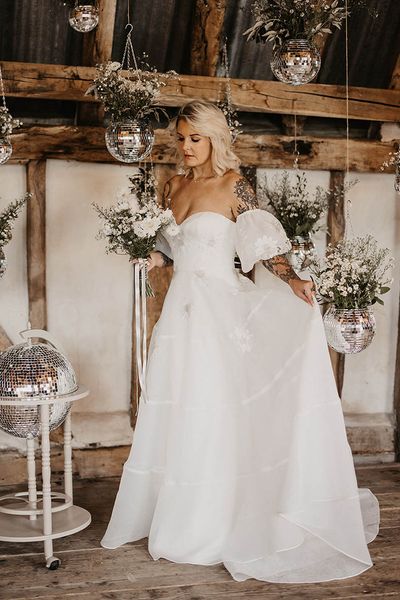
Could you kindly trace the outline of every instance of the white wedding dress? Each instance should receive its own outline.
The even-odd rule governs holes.
[[[290,287],[262,266],[262,281],[256,285],[233,268],[235,251],[239,255],[245,273],[258,261],[286,252],[291,246],[279,222],[267,212],[256,208],[238,216],[236,223],[212,211],[195,212],[180,225],[178,236],[159,236],[158,248],[174,259],[174,275],[151,340],[147,376],[147,403],[141,399],[131,452],[125,464],[111,519],[101,545],[110,549],[147,536],[150,556],[178,562],[208,565],[222,562],[236,580],[252,578],[273,582],[313,582],[350,577],[361,573],[372,565],[367,545],[378,532],[379,508],[375,496],[367,489],[358,490],[340,402],[337,394],[318,305],[311,307],[294,295]]]

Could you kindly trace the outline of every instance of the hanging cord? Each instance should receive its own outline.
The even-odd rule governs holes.
[[[345,0],[345,53],[346,101],[346,173],[345,186],[349,181],[350,168],[349,151],[349,139],[350,135],[349,122],[349,46],[348,13],[348,0]],[[350,231],[351,235],[354,235],[350,211],[351,205],[351,201],[348,196],[348,193],[344,187],[343,192],[345,208],[345,224],[344,239],[347,239]]]
[[[0,66],[0,91],[2,96],[2,100],[4,108],[7,109],[5,97],[4,85],[3,80],[1,65]]]
[[[121,63],[121,67],[123,70],[125,62],[128,70],[132,69],[131,68],[131,62],[132,60],[139,82],[141,79],[136,57],[133,46],[132,40],[133,26],[130,21],[130,0],[127,0],[127,23],[124,29],[128,29],[123,55]]]
[[[297,114],[295,110],[294,115],[294,151],[293,156],[294,154],[293,167],[295,169],[299,169],[299,153],[297,145]],[[296,100],[294,99],[294,104]]]

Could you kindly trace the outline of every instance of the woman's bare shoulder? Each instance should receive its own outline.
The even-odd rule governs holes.
[[[233,212],[236,216],[242,212],[252,209],[257,208],[258,204],[255,192],[247,178],[240,174],[234,171],[232,171],[226,174],[226,181],[231,199]]]

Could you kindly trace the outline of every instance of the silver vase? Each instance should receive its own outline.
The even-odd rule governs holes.
[[[154,142],[154,132],[151,124],[143,120],[126,120],[128,121],[114,122],[107,127],[105,134],[105,138],[107,149],[113,157],[122,162],[130,163],[137,162],[148,156],[151,152]]]
[[[371,307],[360,309],[339,309],[332,305],[325,314],[323,319],[324,323],[327,341],[330,347],[339,353],[348,354],[354,354],[362,351],[369,346],[373,339],[376,331],[376,323],[373,311]]]
[[[306,39],[291,39],[284,42],[275,52],[271,62],[271,68],[275,77],[282,82],[293,85],[299,85],[308,83],[316,77],[320,69],[321,63],[321,57],[318,49],[314,46]]]
[[[12,145],[9,139],[5,138],[0,140],[0,165],[5,163],[8,161],[12,154]]]
[[[2,248],[0,246],[0,278],[3,276],[6,270],[7,264],[7,260],[4,252]]]
[[[86,33],[93,30],[98,25],[99,19],[99,9],[96,1],[92,4],[83,0],[78,2],[76,6],[71,9],[69,15],[69,23],[73,29],[82,33]]]
[[[297,236],[290,239],[293,248],[286,255],[288,261],[295,271],[300,272],[307,268],[311,263],[315,255],[315,246],[309,234],[304,236]]]

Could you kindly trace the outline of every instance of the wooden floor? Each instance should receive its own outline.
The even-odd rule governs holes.
[[[109,517],[118,484],[118,479],[81,480],[75,483],[75,503],[88,509],[93,515],[92,526],[74,536],[54,541],[55,553],[63,562],[57,571],[48,571],[44,565],[43,548],[41,543],[15,544],[0,542],[0,598],[4,600],[60,598],[86,600],[108,599],[123,600],[190,600],[226,599],[241,600],[262,599],[269,600],[281,598],[315,600],[334,599],[349,600],[367,598],[380,600],[400,598],[400,464],[357,468],[359,487],[369,487],[379,498],[381,509],[381,525],[379,537],[369,546],[375,566],[356,578],[319,584],[297,585],[272,584],[251,580],[241,583],[235,582],[221,565],[207,567],[174,564],[165,560],[153,561],[147,552],[145,540],[110,551],[100,547],[99,542]],[[7,490],[0,488],[0,495]]]

